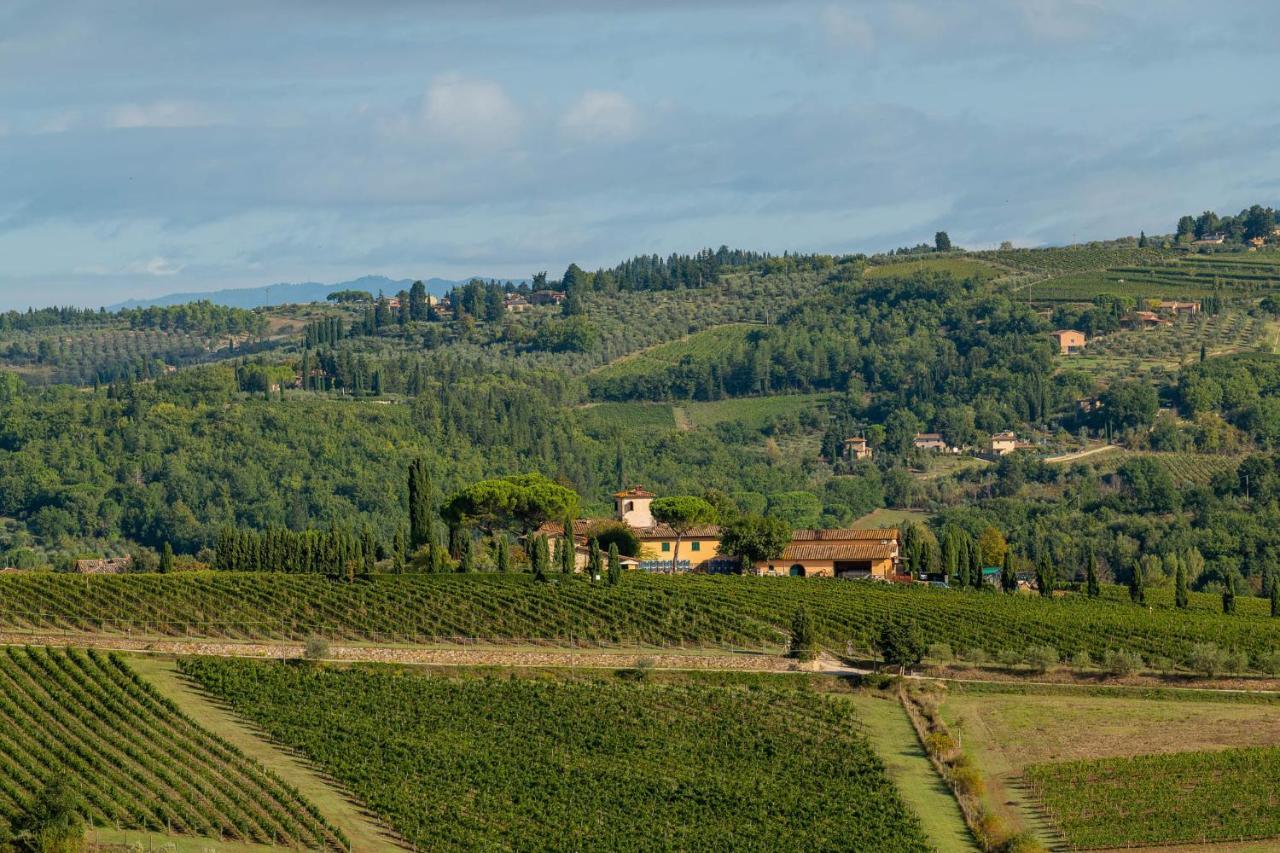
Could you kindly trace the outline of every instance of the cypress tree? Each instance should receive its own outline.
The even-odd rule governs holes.
[[[1179,560],[1177,566],[1175,574],[1175,606],[1179,609],[1188,609],[1189,605],[1189,599],[1187,583],[1186,565],[1184,560]]]
[[[549,554],[547,540],[543,535],[534,537],[530,554],[531,560],[531,566],[535,581],[546,581],[546,575],[549,565]]]
[[[983,581],[981,552],[976,541],[969,540],[969,556],[970,560],[969,577],[971,586],[976,590],[982,590],[984,583]]]
[[[603,556],[597,540],[592,538],[589,544],[589,554],[587,568],[588,580],[593,582],[603,576]]]
[[[573,520],[567,516],[563,523],[564,534],[560,541],[559,562],[559,570],[565,574],[572,574],[575,566],[575,550]]]
[[[1222,595],[1222,609],[1224,614],[1230,615],[1236,613],[1236,608],[1234,584],[1234,577],[1229,576],[1226,581]]]
[[[1002,564],[1001,581],[1001,587],[1004,592],[1009,593],[1014,593],[1017,589],[1017,579],[1013,564],[1012,549],[1006,549],[1004,559]]]
[[[1086,577],[1086,590],[1089,598],[1098,598],[1101,593],[1100,585],[1097,568],[1097,560],[1092,548],[1090,547],[1087,554]]]
[[[471,537],[467,531],[459,531],[457,546],[459,553],[457,573],[470,573],[475,571],[473,550]]]
[[[1280,618],[1280,583],[1273,583],[1270,596],[1270,613],[1273,618]]]
[[[1054,590],[1054,582],[1052,565],[1047,554],[1042,554],[1036,565],[1037,584],[1039,588],[1039,594],[1043,597],[1052,597]]]
[[[409,474],[409,502],[410,548],[415,551],[425,545],[434,545],[434,526],[432,522],[432,489],[424,460],[415,460],[410,463]]]
[[[1129,588],[1130,596],[1133,603],[1140,605],[1145,605],[1145,582],[1144,573],[1140,562],[1135,560],[1132,566]]]
[[[615,586],[620,583],[621,575],[621,564],[619,551],[616,543],[611,543],[608,552],[608,585]],[[1273,594],[1273,612],[1276,606],[1276,603],[1279,599]]]
[[[961,561],[960,544],[958,540],[958,532],[953,525],[948,525],[944,532],[942,546],[943,569],[947,574],[948,579],[956,578],[959,570]]]
[[[967,543],[956,539],[953,545],[953,552],[954,566],[950,563],[945,546],[943,551],[944,567],[948,573],[948,581],[954,583],[955,588],[962,589],[967,588],[970,584],[970,563]]]
[[[160,557],[159,566],[159,572],[164,573],[168,573],[172,571],[174,554],[172,547],[167,540],[163,545]]]
[[[510,572],[511,568],[510,559],[510,553],[505,536],[499,535],[496,540],[496,545],[495,562],[497,571],[503,573]]]

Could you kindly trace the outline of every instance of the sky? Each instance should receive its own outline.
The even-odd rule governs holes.
[[[873,252],[929,240],[941,228],[960,246],[1045,245],[1171,231],[1178,214],[1280,204],[1280,4],[1270,0],[1123,2],[1119,0],[864,0],[860,2],[538,0],[222,0],[218,3],[48,0],[0,0],[0,308],[61,304],[102,305],[130,297],[296,281],[339,281],[373,273],[404,278],[557,275],[572,261],[590,270],[631,256],[727,245],[764,251]]]

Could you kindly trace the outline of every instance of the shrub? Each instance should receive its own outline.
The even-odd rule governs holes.
[[[1134,674],[1140,671],[1144,663],[1141,654],[1124,650],[1109,650],[1104,654],[1103,665],[1104,669],[1112,676],[1125,676]]]
[[[1154,669],[1163,674],[1169,674],[1175,669],[1176,665],[1174,661],[1170,658],[1165,656],[1155,656],[1150,659],[1150,666]]]
[[[792,620],[789,653],[791,657],[804,661],[811,661],[817,658],[817,652],[812,621],[807,609],[801,605],[794,615]]]
[[[926,657],[931,660],[941,663],[949,663],[953,660],[954,656],[951,646],[944,642],[940,643],[933,643],[928,646]]]
[[[1033,671],[1043,673],[1056,666],[1059,661],[1058,651],[1051,645],[1032,645],[1027,648],[1024,655],[1025,662],[1031,667]]]
[[[1249,664],[1249,659],[1247,653],[1239,650],[1231,650],[1224,653],[1223,658],[1223,665],[1224,671],[1234,674],[1244,673],[1248,670]]]
[[[1072,666],[1081,669],[1087,669],[1093,667],[1093,660],[1089,653],[1085,650],[1079,650],[1071,657],[1070,662]]]
[[[964,650],[961,658],[976,665],[981,665],[987,663],[990,658],[989,654],[984,648],[978,647],[975,647]]]
[[[1255,661],[1255,665],[1257,669],[1267,675],[1272,676],[1280,675],[1280,650],[1274,650],[1259,655]]]
[[[330,655],[330,645],[328,641],[322,637],[312,635],[307,638],[304,644],[303,653],[303,659],[310,661],[318,661],[327,659]]]
[[[958,793],[963,796],[980,796],[984,789],[984,784],[979,771],[970,764],[959,764],[951,770],[951,780]]]
[[[948,734],[940,732],[934,732],[927,735],[924,740],[924,745],[929,754],[942,758],[950,754],[956,747],[956,743]]]
[[[1192,646],[1187,658],[1187,665],[1194,671],[1205,677],[1213,677],[1222,671],[1226,666],[1225,654],[1215,643],[1197,643]]]
[[[997,652],[996,657],[997,662],[1003,665],[1010,666],[1015,666],[1023,662],[1023,655],[1014,649],[1005,648]]]

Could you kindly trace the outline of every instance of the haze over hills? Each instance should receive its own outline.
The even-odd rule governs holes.
[[[249,309],[269,305],[293,304],[324,301],[329,294],[343,290],[364,290],[376,295],[380,292],[390,296],[411,286],[414,279],[392,279],[386,276],[370,275],[347,281],[327,284],[318,282],[280,283],[258,287],[239,288],[200,292],[179,292],[151,298],[128,300],[107,306],[109,310],[177,305],[201,301],[208,301],[221,306]],[[437,278],[422,279],[428,292],[437,295],[444,294],[456,286],[470,280],[470,277],[456,280]]]

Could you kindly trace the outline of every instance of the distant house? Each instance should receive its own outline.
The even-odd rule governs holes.
[[[1095,396],[1089,396],[1076,399],[1076,403],[1078,411],[1086,414],[1096,412],[1102,408],[1101,398]]]
[[[764,576],[821,577],[889,579],[897,573],[900,558],[901,532],[896,528],[844,529],[821,530],[801,529],[793,532],[791,541],[777,559],[757,562],[753,567],[754,574]]]
[[[1192,246],[1211,246],[1224,244],[1226,237],[1222,234],[1209,234],[1192,242]]]
[[[912,444],[915,449],[949,453],[957,453],[959,449],[949,446],[939,433],[919,433],[914,436]]]
[[[844,440],[844,447],[846,457],[858,460],[866,460],[872,458],[872,449],[868,446],[867,441],[864,437],[849,437]]]
[[[1141,311],[1135,311],[1129,321],[1132,327],[1138,329],[1148,329],[1155,328],[1161,325],[1168,325],[1170,321],[1162,318],[1153,311],[1139,310]]]
[[[528,310],[532,307],[529,301],[519,294],[510,294],[504,300],[504,310],[513,313],[521,313]]]
[[[402,301],[397,295],[392,297],[387,297],[386,299],[389,309],[398,310],[402,307]]]
[[[1197,301],[1162,300],[1157,303],[1157,307],[1159,311],[1177,316],[1191,316],[1201,312],[1201,303]]]
[[[1082,351],[1086,344],[1086,338],[1082,331],[1063,329],[1052,332],[1062,355],[1076,354]]]
[[[1254,248],[1262,248],[1266,243],[1266,238],[1259,236],[1251,238],[1248,242]]]
[[[990,441],[989,447],[990,451],[993,455],[1002,456],[1013,452],[1018,449],[1019,443],[1015,432],[1009,431],[1004,431],[992,435]]]
[[[533,305],[560,305],[566,297],[564,293],[560,291],[550,290],[539,290],[531,292],[528,298],[528,302]]]
[[[1280,225],[1276,225],[1278,226],[1273,227],[1271,234],[1273,238],[1280,238]]]
[[[130,556],[116,558],[84,559],[75,561],[75,572],[88,575],[93,574],[99,575],[104,574],[121,574],[131,569],[133,562]]]

